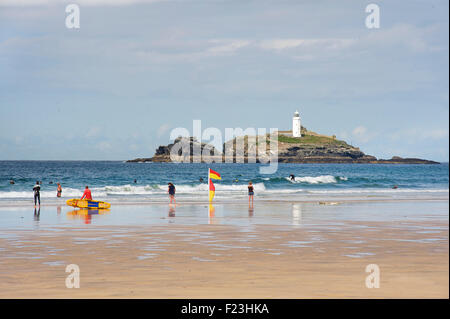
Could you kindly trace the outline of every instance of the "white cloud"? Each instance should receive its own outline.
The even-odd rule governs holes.
[[[436,24],[428,27],[418,27],[407,24],[398,24],[389,28],[381,29],[377,32],[369,33],[366,37],[362,38],[361,43],[364,46],[403,46],[414,52],[423,52],[430,51],[430,52],[444,50],[447,48],[430,44],[430,36],[439,31]]]
[[[364,136],[367,132],[367,128],[363,126],[359,126],[355,128],[352,132],[353,136]]]
[[[373,138],[379,134],[372,132],[371,132],[364,126],[361,125],[356,127],[349,133],[348,133],[344,131],[339,134],[339,138],[351,143],[355,141],[359,143],[366,143],[370,141]]]
[[[91,138],[97,136],[100,131],[101,130],[97,127],[92,127],[85,133],[85,137],[87,138]]]
[[[420,140],[434,140],[449,139],[449,132],[448,128],[425,129],[421,128],[412,128],[410,129],[402,130],[391,133],[389,136],[393,141],[405,141],[409,143],[414,143]]]
[[[211,43],[216,44],[220,44],[214,46],[207,49],[207,52],[211,53],[215,55],[218,54],[228,54],[233,53],[239,49],[248,46],[251,42],[247,40],[212,40]]]
[[[446,129],[438,129],[428,130],[423,132],[423,136],[424,138],[437,139],[444,139],[444,138],[448,139],[449,137],[449,132],[448,128]]]
[[[170,125],[168,124],[164,124],[162,125],[158,128],[157,133],[158,138],[162,136],[170,129]]]
[[[137,4],[144,3],[151,3],[165,1],[167,0],[76,0],[78,1],[70,0],[0,0],[0,6],[15,6],[19,7],[24,6],[41,6],[45,5],[47,6],[52,5],[67,4],[75,2],[81,6],[116,6]]]
[[[303,48],[334,49],[332,50],[346,48],[356,43],[356,39],[346,38],[321,38],[313,39],[315,38],[309,39],[274,39],[264,40],[259,43],[259,47],[266,50],[274,50],[278,51],[295,48]]]
[[[95,146],[101,151],[108,151],[112,149],[112,145],[108,142],[104,141],[99,143]]]

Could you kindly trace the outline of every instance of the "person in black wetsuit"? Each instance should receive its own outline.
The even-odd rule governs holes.
[[[290,176],[291,181],[295,181],[295,177],[292,173]]]
[[[168,191],[170,199],[170,200],[169,204],[172,204],[172,201],[176,206],[175,194],[175,190],[176,190],[174,185],[172,184],[174,183],[168,183]]]
[[[36,185],[33,188],[34,194],[34,196],[35,208],[38,201],[40,207],[40,186],[38,181],[36,181]]]

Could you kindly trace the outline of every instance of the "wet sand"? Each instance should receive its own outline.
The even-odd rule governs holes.
[[[424,202],[416,214],[404,203],[375,207],[370,203],[353,204],[349,207],[309,204],[287,211],[287,207],[280,204],[261,204],[250,211],[244,206],[234,207],[225,205],[217,210],[214,217],[204,217],[200,223],[197,214],[204,206],[185,207],[181,205],[172,211],[164,205],[141,210],[152,217],[127,222],[123,219],[113,220],[119,216],[142,216],[128,207],[120,207],[103,216],[95,214],[87,225],[83,216],[76,217],[63,207],[59,222],[45,218],[49,213],[42,208],[40,221],[0,228],[0,298],[449,298],[448,216],[442,210],[449,205],[447,200],[437,205]],[[65,285],[67,264],[77,264],[80,268],[80,289],[68,289]],[[365,270],[368,264],[377,264],[380,269],[380,288],[367,288],[365,282],[368,275]],[[359,212],[371,218],[353,218],[349,211]],[[394,213],[386,215],[390,208]],[[379,212],[376,217],[371,210]],[[13,216],[23,215],[20,211]],[[24,215],[22,220],[31,217]]]

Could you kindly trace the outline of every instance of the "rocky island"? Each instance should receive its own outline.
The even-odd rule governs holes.
[[[246,136],[238,137],[224,143],[222,150],[218,150],[209,144],[199,142],[194,138],[179,137],[172,143],[165,146],[159,146],[156,151],[154,156],[150,158],[137,158],[126,162],[171,162],[170,154],[172,149],[176,144],[179,149],[175,151],[181,156],[183,146],[187,151],[189,159],[185,156],[184,161],[197,162],[204,162],[203,158],[194,156],[194,148],[200,149],[203,154],[209,154],[211,157],[209,159],[216,162],[225,162],[225,154],[232,154],[232,162],[248,163],[249,154],[261,154],[271,160],[275,160],[281,163],[352,163],[375,164],[439,164],[438,162],[415,158],[404,158],[395,156],[390,159],[378,159],[374,156],[366,154],[359,149],[333,136],[322,135],[308,130],[302,126],[301,129],[301,137],[294,137],[288,132],[279,132],[276,136],[278,144],[277,154],[270,153],[269,147],[271,138],[273,143],[273,136],[266,135],[266,145],[257,144],[259,141],[257,136]],[[236,151],[236,145],[243,145],[243,154]],[[248,140],[257,142],[249,143]],[[260,162],[257,158],[255,162]],[[260,147],[264,147],[261,151]]]

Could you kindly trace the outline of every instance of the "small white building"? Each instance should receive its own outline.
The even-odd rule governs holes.
[[[292,133],[293,137],[301,137],[301,121],[298,110],[294,113],[293,120]]]

